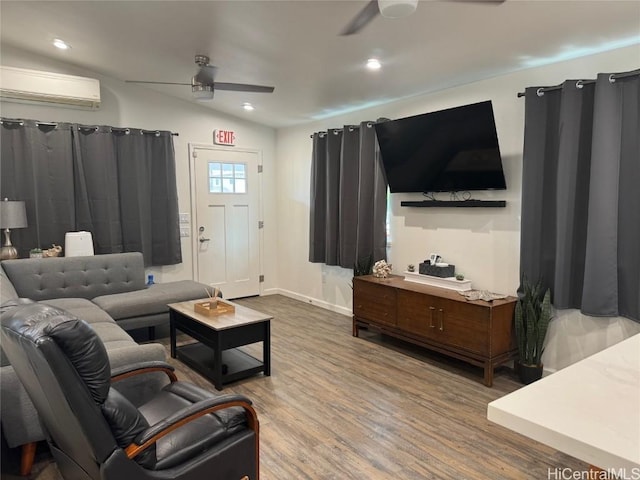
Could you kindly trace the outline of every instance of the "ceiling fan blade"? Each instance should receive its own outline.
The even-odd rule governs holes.
[[[362,9],[340,33],[343,36],[355,34],[365,27],[369,23],[380,13],[377,0],[370,0],[368,4]]]
[[[214,85],[214,90],[240,91],[245,92],[268,93],[272,93],[275,88],[270,86],[265,86],[246,84],[233,83],[215,82]]]
[[[190,86],[193,84],[189,83],[185,83],[167,82],[147,81],[137,81],[125,80],[125,83],[129,83],[148,84],[169,85],[186,85]]]

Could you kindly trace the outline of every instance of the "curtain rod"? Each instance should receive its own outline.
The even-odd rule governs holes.
[[[633,76],[640,75],[640,69],[637,70],[609,75],[609,82],[614,83],[618,79],[627,78]],[[558,85],[538,88],[537,93],[538,96],[542,96],[546,92],[555,90],[563,88],[563,84]],[[594,83],[596,80],[591,79],[587,80],[579,80],[575,83],[577,88],[582,88],[586,84]],[[520,98],[525,96],[525,92],[518,92],[516,97]]]
[[[340,128],[341,127],[327,129],[327,132],[317,132],[321,137],[327,134],[328,131],[333,131],[335,135],[336,134],[341,130],[342,130],[347,127],[350,131],[361,128],[360,127],[360,125],[345,125],[344,127]],[[375,124],[373,122],[367,122],[367,127],[370,128]],[[313,138],[314,134],[312,134],[308,137]]]
[[[17,124],[20,126],[24,126],[25,120],[1,118],[0,116],[0,125],[5,122],[13,124]],[[44,126],[57,127],[59,123],[57,122],[52,122],[34,121],[37,126]],[[94,129],[98,132],[99,126],[90,126],[77,124],[79,129]],[[127,132],[131,129],[127,128],[113,127],[108,127],[112,131],[118,131]],[[146,130],[140,129],[142,133],[153,133],[158,134],[161,132],[158,130]],[[173,136],[179,136],[179,133],[169,132]]]

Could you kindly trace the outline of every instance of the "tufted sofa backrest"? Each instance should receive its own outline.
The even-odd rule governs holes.
[[[137,252],[77,257],[63,257],[5,260],[1,265],[19,296],[37,301],[59,298],[82,298],[91,299],[99,296],[133,291],[145,288],[143,255]]]

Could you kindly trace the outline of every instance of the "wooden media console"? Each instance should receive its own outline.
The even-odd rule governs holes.
[[[357,337],[360,327],[366,327],[484,368],[484,385],[492,386],[494,368],[514,358],[517,353],[513,328],[513,321],[516,298],[512,297],[488,302],[480,300],[468,301],[457,291],[406,281],[400,276],[393,275],[386,279],[379,279],[370,275],[353,277],[353,335]]]

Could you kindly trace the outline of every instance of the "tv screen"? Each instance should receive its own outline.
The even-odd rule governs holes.
[[[491,100],[478,103],[375,124],[384,169],[391,192],[428,192],[506,189]]]

